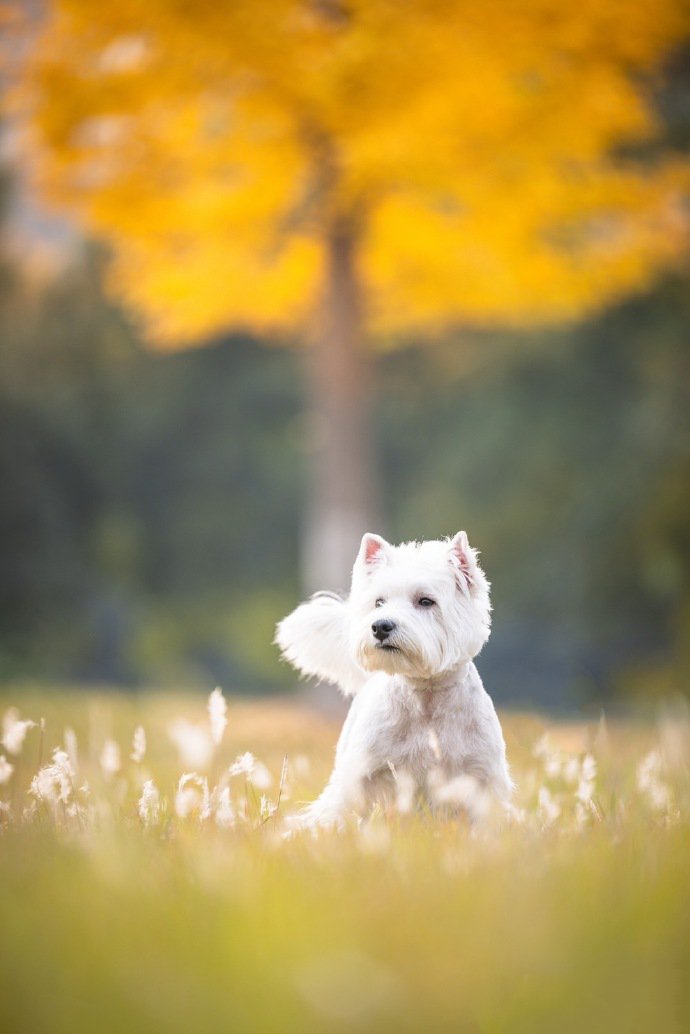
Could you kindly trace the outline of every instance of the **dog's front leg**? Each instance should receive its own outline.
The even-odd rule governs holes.
[[[314,829],[319,828],[343,829],[348,818],[352,815],[362,813],[366,807],[366,799],[364,787],[368,772],[364,759],[348,758],[346,764],[340,764],[335,767],[327,785],[317,800],[310,804],[297,816],[293,827]]]
[[[334,768],[327,784],[320,796],[290,821],[290,829],[343,828],[348,817],[354,813],[362,814],[367,808],[366,786],[368,778],[377,767],[372,756],[371,744],[367,732],[367,716],[366,695],[355,697],[341,732],[337,747]]]

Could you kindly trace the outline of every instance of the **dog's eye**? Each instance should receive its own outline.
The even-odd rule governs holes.
[[[435,605],[435,601],[427,596],[423,596],[418,601],[418,606],[425,608],[431,607]]]
[[[375,602],[375,607],[381,607],[385,602],[386,601],[382,598],[377,598]]]

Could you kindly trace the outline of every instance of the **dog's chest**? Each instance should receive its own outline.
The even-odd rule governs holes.
[[[383,732],[387,741],[386,752],[393,765],[420,776],[435,768],[452,769],[461,762],[464,752],[464,716],[456,701],[434,699],[431,693],[417,694],[411,693],[398,699],[391,711],[389,720]]]

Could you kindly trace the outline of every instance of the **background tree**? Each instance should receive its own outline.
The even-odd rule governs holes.
[[[128,0],[96,9],[84,0],[58,0],[26,66],[20,101],[30,118],[38,178],[47,196],[78,213],[86,227],[111,242],[113,289],[141,313],[151,340],[163,346],[197,343],[226,327],[249,328],[304,345],[310,400],[313,474],[304,553],[307,583],[341,586],[358,537],[375,512],[375,454],[369,417],[373,376],[366,352],[371,344],[385,348],[413,332],[428,339],[450,324],[530,323],[569,318],[646,285],[656,270],[677,260],[687,242],[687,164],[656,147],[658,127],[651,96],[660,63],[690,28],[685,0],[662,0],[654,6],[611,0],[573,5],[562,0],[499,0],[483,11],[464,0],[393,2],[389,0],[254,0],[219,5],[206,0]]]

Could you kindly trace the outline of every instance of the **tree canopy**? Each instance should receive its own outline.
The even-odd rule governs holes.
[[[571,317],[647,284],[657,269],[675,263],[687,243],[688,221],[683,205],[689,181],[687,160],[658,146],[660,128],[652,99],[661,63],[690,30],[690,8],[685,0],[630,4],[625,0],[498,0],[487,7],[465,0],[246,0],[221,5],[211,0],[128,0],[96,6],[86,0],[56,0],[30,55],[17,99],[30,120],[29,142],[39,157],[37,177],[48,198],[69,208],[113,246],[112,284],[143,315],[150,337],[161,343],[191,342],[233,325],[292,334],[313,324],[323,296],[325,242],[335,226],[345,226],[353,239],[367,337],[387,342],[395,332],[434,332],[450,322],[523,324]]]

